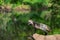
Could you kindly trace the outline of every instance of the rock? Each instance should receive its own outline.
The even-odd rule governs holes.
[[[55,35],[56,39],[59,40],[60,40],[60,35]]]
[[[45,38],[45,36],[37,34],[33,34],[33,38],[36,40],[44,40]]]
[[[56,37],[53,35],[47,35],[45,38],[45,40],[56,40]]]
[[[44,40],[45,38],[45,36],[41,35],[36,39],[39,40]]]
[[[46,36],[35,33],[34,35],[33,33],[33,38],[36,40],[60,40],[60,35],[56,34],[58,35],[46,35]]]
[[[11,12],[11,6],[9,5],[4,5],[4,10],[6,13]]]
[[[20,5],[14,8],[14,12],[15,11],[23,13],[29,13],[31,9],[29,5],[22,5],[24,4]]]

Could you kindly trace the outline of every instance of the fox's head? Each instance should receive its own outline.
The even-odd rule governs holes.
[[[47,29],[48,32],[51,32],[52,31],[49,26]]]
[[[33,21],[32,20],[28,20],[28,25],[33,25]]]

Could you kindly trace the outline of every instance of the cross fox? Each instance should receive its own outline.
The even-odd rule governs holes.
[[[45,35],[47,35],[47,33],[51,31],[49,27],[46,25],[42,23],[38,23],[33,21],[34,20],[28,20],[28,25],[32,25],[33,27],[37,29],[42,29],[40,30],[44,31]]]

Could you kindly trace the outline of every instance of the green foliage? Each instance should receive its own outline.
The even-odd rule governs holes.
[[[44,5],[48,5],[48,4],[50,0],[23,0],[23,2],[28,2],[33,4],[36,3],[43,3]]]
[[[4,1],[2,0],[0,0],[0,5],[3,5],[4,3]]]
[[[4,0],[5,5],[6,4],[8,4],[12,1],[10,0]]]
[[[38,33],[39,34],[43,34],[44,36],[44,32],[40,30],[36,29],[38,30],[34,31],[34,27],[28,25],[28,21],[31,17],[33,19],[31,20],[38,22],[39,23],[43,23],[49,25],[52,31],[53,32],[48,33],[49,35],[52,34],[60,34],[60,2],[59,4],[60,0],[59,2],[57,0],[53,1],[55,0],[3,0],[5,1],[1,0],[0,0],[0,4],[3,5],[4,3],[7,4],[12,4],[12,12],[10,13],[0,13],[0,36],[1,34],[0,38],[1,40],[10,40],[8,39],[13,40],[27,40],[27,36],[29,36],[33,34],[34,34],[34,32]],[[21,5],[23,4],[21,3],[25,4],[23,3],[28,3],[24,5],[29,5],[31,8],[31,12],[27,13],[25,13],[15,12],[13,9],[18,6]],[[51,14],[51,17],[48,17],[50,15],[47,16],[45,15],[50,14]],[[49,3],[51,3],[51,6],[49,6]],[[48,20],[46,20],[46,17],[47,17],[49,18],[47,18]],[[2,39],[2,35],[3,35],[3,39]],[[49,19],[50,19],[51,20],[49,20]]]
[[[39,3],[40,2],[41,4],[42,0],[38,1],[40,0],[23,0],[23,2],[28,2],[34,4],[35,3]]]

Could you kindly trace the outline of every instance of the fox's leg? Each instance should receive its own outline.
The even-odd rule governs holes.
[[[45,32],[45,36],[46,35],[49,33]]]
[[[36,28],[34,28],[33,33],[33,34],[36,33]]]
[[[48,35],[48,32],[46,31],[44,31],[45,34],[43,35]]]
[[[36,40],[32,37],[31,35],[32,40]]]

